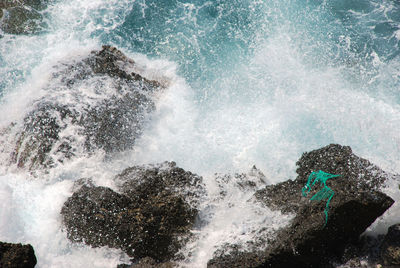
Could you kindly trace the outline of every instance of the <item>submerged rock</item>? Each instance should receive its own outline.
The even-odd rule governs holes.
[[[46,8],[48,0],[2,0],[0,3],[0,28],[3,32],[11,34],[29,34],[37,32],[41,30],[47,26],[43,21],[43,16],[42,11]]]
[[[76,155],[86,155],[100,149],[108,153],[119,152],[132,148],[136,138],[140,135],[142,127],[148,114],[155,109],[154,94],[164,87],[159,82],[148,79],[133,71],[136,67],[135,62],[127,57],[120,51],[113,47],[103,46],[102,50],[94,51],[82,59],[76,60],[71,63],[55,66],[51,81],[45,90],[45,95],[34,103],[31,110],[22,123],[13,125],[16,138],[14,149],[11,153],[11,162],[16,163],[18,167],[32,169],[44,167],[52,167],[58,163],[70,159]]]
[[[252,252],[238,252],[226,255],[221,254],[209,261],[208,267],[328,267],[332,258],[340,257],[347,244],[357,241],[366,228],[371,224],[391,206],[394,201],[379,190],[388,174],[364,159],[360,158],[353,154],[349,146],[332,145],[304,154],[297,163],[298,167],[297,171],[298,175],[295,181],[290,180],[274,185],[268,186],[256,193],[256,199],[273,209],[280,210],[284,213],[292,213],[296,215],[285,227],[278,231],[276,237],[267,248]],[[330,202],[327,223],[325,212],[327,198],[320,201],[309,199],[323,187],[318,183],[306,198],[302,196],[302,188],[306,185],[309,173],[320,170],[333,174],[338,174],[342,176],[329,179],[326,184],[334,191],[334,195]]]
[[[119,185],[120,194],[106,187],[97,187],[89,183],[80,185],[78,189],[65,203],[61,211],[63,222],[66,228],[69,239],[75,242],[83,242],[94,247],[105,246],[121,249],[136,260],[149,257],[158,262],[163,262],[171,260],[185,242],[194,224],[198,211],[199,200],[204,193],[204,189],[200,177],[177,167],[172,163],[167,162],[163,164],[149,167],[137,166],[127,169],[117,176],[116,180]]]
[[[0,267],[5,268],[30,268],[35,267],[37,262],[33,247],[30,245],[14,244],[10,243],[0,242]]]

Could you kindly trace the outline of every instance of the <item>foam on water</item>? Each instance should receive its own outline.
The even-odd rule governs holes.
[[[227,254],[231,251],[237,249],[245,251],[257,248],[258,243],[267,248],[269,241],[273,239],[275,231],[288,223],[294,215],[284,215],[277,211],[273,211],[254,200],[254,194],[256,190],[264,185],[257,173],[254,171],[247,174],[249,180],[255,183],[259,187],[250,187],[246,188],[241,185],[240,177],[205,177],[209,197],[204,202],[200,214],[200,222],[193,232],[196,239],[192,241],[181,250],[186,259],[179,264],[185,267],[206,267],[208,262],[217,252],[220,254]],[[266,228],[259,229],[259,226],[263,226]],[[239,248],[231,248],[233,245]]]
[[[128,262],[128,258],[119,250],[104,248],[95,249],[82,245],[70,243],[61,227],[60,209],[62,205],[71,194],[71,188],[74,180],[86,176],[94,176],[98,185],[111,186],[109,181],[100,180],[113,176],[119,169],[110,168],[106,169],[107,165],[101,164],[103,158],[100,154],[89,159],[79,159],[57,170],[53,170],[47,175],[42,174],[39,178],[33,178],[27,173],[21,171],[11,174],[6,162],[2,160],[0,183],[1,202],[0,213],[0,241],[28,243],[33,245],[38,261],[37,267],[116,267],[118,263]],[[70,1],[65,3],[59,2],[50,4],[46,11],[49,22],[49,28],[44,32],[38,35],[16,36],[5,34],[0,40],[1,44],[0,49],[1,58],[0,71],[2,77],[0,82],[1,110],[0,129],[23,118],[29,110],[31,102],[44,95],[43,89],[47,87],[52,81],[52,68],[60,62],[82,55],[95,48],[99,48],[99,41],[93,37],[98,29],[103,34],[105,29],[115,27],[129,8],[125,7],[123,1]],[[2,136],[2,152],[7,145],[6,137]],[[108,9],[109,5],[113,5],[114,9]]]
[[[80,245],[74,245],[69,242],[66,237],[66,233],[61,231],[61,218],[59,212],[62,205],[70,194],[72,184],[72,180],[66,180],[49,183],[44,180],[32,180],[21,175],[6,175],[0,177],[0,188],[2,200],[0,227],[0,236],[2,241],[29,243],[33,245],[38,261],[38,267],[115,267],[119,261],[127,261],[126,257],[118,250],[100,249],[93,249]]]
[[[71,244],[62,230],[59,212],[63,203],[70,194],[73,181],[82,177],[92,177],[98,185],[113,187],[112,177],[127,166],[173,160],[181,167],[204,176],[209,195],[202,208],[203,224],[195,230],[196,238],[182,252],[188,257],[183,265],[191,267],[205,267],[207,260],[227,243],[239,243],[244,248],[258,235],[255,231],[259,225],[269,224],[272,231],[286,224],[290,217],[281,215],[249,200],[256,189],[244,191],[234,183],[225,183],[225,197],[217,197],[220,190],[213,173],[245,172],[254,164],[264,172],[271,183],[295,177],[295,163],[302,153],[332,143],[350,145],[356,154],[369,160],[386,170],[400,173],[400,96],[399,92],[400,80],[399,48],[400,40],[400,5],[392,1],[274,1],[174,1],[137,0],[133,1],[74,0],[52,2],[45,11],[48,28],[40,34],[15,36],[5,34],[0,40],[0,129],[23,118],[34,100],[44,96],[46,87],[58,85],[51,75],[58,63],[72,61],[105,43],[114,44],[135,60],[143,73],[149,78],[168,81],[168,88],[158,98],[156,110],[133,150],[119,154],[106,161],[101,153],[88,158],[78,158],[59,166],[38,178],[32,178],[28,172],[11,169],[0,160],[0,240],[33,244],[38,260],[38,267],[113,267],[127,259],[120,251],[103,248],[97,249]],[[370,228],[369,232],[383,233],[390,224],[400,221],[400,206],[396,205]],[[398,182],[390,180],[385,191],[396,200],[400,200]],[[89,100],[97,81],[86,81],[79,90]],[[8,137],[2,136],[0,154],[2,161]],[[107,97],[108,87],[102,82],[103,97]]]
[[[288,178],[294,178],[295,163],[302,152],[331,143],[350,144],[356,153],[369,159],[384,168],[395,171],[400,160],[398,153],[400,141],[396,131],[400,126],[400,106],[371,97],[368,93],[360,91],[355,85],[342,78],[342,68],[327,67],[323,69],[310,69],[302,61],[302,56],[287,35],[277,37],[262,45],[250,63],[242,72],[241,81],[236,77],[226,79],[216,95],[208,100],[206,104],[201,103],[196,107],[190,106],[197,102],[184,83],[176,83],[158,104],[158,110],[151,127],[143,136],[138,144],[138,154],[149,160],[154,156],[160,155],[169,159],[174,159],[184,166],[202,174],[209,172],[241,171],[255,164],[276,182]],[[199,161],[192,162],[193,158]]]

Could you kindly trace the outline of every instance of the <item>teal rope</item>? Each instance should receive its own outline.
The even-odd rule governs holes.
[[[327,186],[326,183],[327,180],[333,178],[341,176],[342,175],[336,175],[327,173],[320,170],[317,172],[313,172],[309,175],[307,183],[303,188],[302,191],[302,195],[306,197],[310,191],[313,186],[317,183],[320,182],[323,187],[320,191],[310,198],[310,200],[315,200],[320,201],[326,199],[327,199],[326,207],[325,207],[324,211],[326,218],[325,216],[325,221],[324,228],[326,225],[328,220],[329,204],[332,199],[334,195],[334,191]],[[311,181],[313,183],[310,185]]]

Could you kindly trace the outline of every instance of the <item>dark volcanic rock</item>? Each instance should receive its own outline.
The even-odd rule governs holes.
[[[116,178],[120,191],[136,202],[140,202],[149,196],[166,195],[180,195],[187,202],[195,207],[199,205],[199,201],[204,198],[205,192],[202,182],[202,178],[196,175],[177,167],[175,162],[165,162],[165,163],[153,166],[136,166],[126,169],[120,174]]]
[[[35,267],[37,261],[35,256],[33,247],[30,245],[15,244],[0,242],[0,267],[5,268],[30,268]]]
[[[35,33],[41,30],[47,26],[43,21],[43,16],[42,12],[46,7],[48,0],[2,0],[0,3],[0,29],[6,33],[13,34],[30,34]]]
[[[15,150],[12,154],[12,162],[18,163],[18,167],[23,167],[27,164],[29,164],[29,169],[37,166],[49,166],[54,163],[53,159],[48,157],[48,155],[53,149],[54,144],[58,143],[60,131],[66,128],[66,123],[65,121],[73,119],[75,114],[65,106],[60,106],[49,103],[43,103],[35,110],[28,115],[24,120],[24,126],[22,131],[19,135],[16,144]],[[70,158],[73,154],[68,147],[68,142],[64,142],[58,145],[57,151],[65,151],[65,157]]]
[[[296,215],[289,225],[278,232],[276,238],[266,249],[259,252],[240,252],[236,254],[218,256],[210,261],[207,266],[214,267],[328,267],[332,258],[341,256],[347,244],[356,241],[364,230],[389,208],[394,202],[391,198],[378,191],[387,176],[384,172],[366,160],[358,157],[353,154],[350,147],[335,145],[330,145],[320,149],[304,154],[297,163],[298,167],[297,171],[298,175],[297,180],[291,180],[268,186],[256,193],[256,198],[273,209],[280,210],[285,213],[292,213]],[[335,193],[329,205],[330,209],[326,227],[324,210],[327,200],[319,201],[309,199],[323,187],[317,184],[307,197],[302,197],[302,188],[306,183],[310,172],[321,170],[333,174],[340,174],[341,176],[327,180],[327,184]]]
[[[120,185],[121,194],[104,187],[96,187],[90,184],[83,184],[65,203],[61,212],[69,239],[76,242],[83,242],[94,247],[101,246],[107,246],[121,249],[137,260],[146,257],[150,257],[158,262],[167,261],[173,258],[185,241],[195,221],[198,212],[197,208],[200,196],[204,191],[200,177],[175,166],[175,163],[165,163],[161,165],[149,167],[135,167],[127,169],[116,178]]]
[[[163,87],[160,83],[148,79],[132,71],[136,66],[134,61],[128,58],[120,51],[113,47],[103,46],[102,50],[91,52],[89,56],[83,58],[64,65],[55,66],[51,81],[45,90],[46,94],[32,105],[32,109],[21,124],[13,124],[16,134],[14,149],[11,153],[11,162],[31,170],[43,167],[50,167],[78,155],[90,154],[97,150],[102,150],[108,153],[120,152],[131,148],[139,135],[149,113],[155,109],[154,94]]]
[[[131,203],[130,199],[122,195],[115,192],[109,188],[103,187],[92,187],[84,185],[69,198],[63,207],[61,212],[68,231],[68,236],[72,241],[83,242],[96,247],[101,246],[119,247],[123,242],[117,233],[120,216],[128,210]],[[117,235],[116,237],[105,234],[106,231]]]
[[[400,224],[396,224],[391,226],[390,226],[382,244],[381,251],[381,257],[385,265],[390,265],[400,267]]]
[[[306,153],[304,153],[297,163],[298,169],[295,171],[299,174],[296,180],[301,183],[305,184],[311,171],[316,171],[321,170],[333,174],[339,174],[350,182],[352,187],[357,187],[357,191],[362,190],[368,191],[373,190],[379,190],[382,186],[389,174],[383,171],[378,167],[374,165],[367,160],[359,157],[353,154],[351,148],[348,146],[343,146],[336,144],[332,144],[319,149]]]

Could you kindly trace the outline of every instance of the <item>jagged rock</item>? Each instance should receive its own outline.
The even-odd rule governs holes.
[[[217,256],[208,263],[208,267],[329,267],[329,263],[333,258],[341,256],[347,244],[356,241],[366,228],[371,224],[393,204],[393,200],[378,190],[388,175],[368,161],[354,155],[349,147],[332,144],[317,150],[304,154],[297,163],[298,167],[297,171],[298,175],[295,181],[290,180],[274,185],[270,185],[259,191],[255,195],[258,200],[273,209],[280,210],[285,213],[292,213],[296,215],[287,226],[280,230],[271,244],[257,252],[238,252],[234,254]],[[302,197],[302,188],[306,183],[310,172],[321,170],[333,174],[340,174],[341,176],[328,180],[327,184],[335,193],[331,200],[328,220],[325,227],[326,220],[324,212],[326,201],[310,201],[311,197],[323,187],[317,187],[306,197]]]
[[[336,144],[332,144],[307,153],[304,153],[297,163],[298,167],[296,171],[298,175],[296,180],[305,184],[311,171],[323,170],[323,171],[334,174],[340,174],[343,178],[347,178],[351,182],[351,186],[357,191],[362,190],[366,191],[373,190],[379,190],[389,175],[390,175],[368,161],[353,154],[351,148],[348,146],[343,146]]]
[[[117,176],[116,180],[119,184],[120,194],[108,188],[94,186],[90,183],[79,182],[78,190],[65,202],[61,212],[69,239],[75,242],[83,242],[94,247],[105,246],[121,249],[136,260],[149,257],[158,262],[163,262],[171,260],[185,242],[190,230],[194,224],[198,211],[199,198],[204,192],[200,177],[175,166],[175,163],[167,162],[161,165],[146,167],[135,167],[129,168]]]
[[[381,257],[385,265],[397,266],[400,267],[400,224],[396,224],[389,227],[388,232],[385,237],[382,244],[381,249]]]
[[[181,168],[177,167],[175,162],[165,162],[161,164],[146,166],[136,166],[126,169],[120,174],[116,178],[117,183],[120,191],[136,202],[140,202],[150,196],[156,196],[162,194],[170,195],[170,194],[182,196],[183,200],[194,207],[198,206],[201,199],[204,198],[205,192],[202,182],[202,178],[190,172],[186,171]]]
[[[244,192],[249,191],[254,191],[259,188],[266,185],[267,180],[264,174],[259,170],[254,165],[248,173],[237,173],[233,175],[227,174],[216,174],[215,180],[220,190],[220,197],[224,197],[227,192],[226,186],[231,185],[239,189]]]
[[[0,267],[5,268],[30,268],[35,267],[37,261],[35,256],[33,247],[30,245],[14,244],[10,243],[0,242]]]
[[[121,152],[132,147],[136,139],[140,134],[147,115],[156,108],[152,97],[163,87],[159,82],[150,80],[132,71],[136,66],[134,61],[128,58],[120,51],[113,47],[103,46],[101,51],[92,51],[88,56],[70,63],[56,66],[45,96],[34,102],[32,110],[24,119],[23,123],[12,125],[16,131],[15,148],[11,153],[11,162],[16,163],[18,167],[25,168],[32,170],[43,167],[52,167],[58,163],[72,158],[76,155],[89,154],[97,150],[103,150],[107,153]],[[85,92],[88,88],[94,92]]]
[[[47,4],[47,0],[2,0],[0,3],[0,29],[6,33],[13,34],[30,34],[35,33],[45,28],[47,26],[43,21],[43,16],[42,12],[45,8]]]

